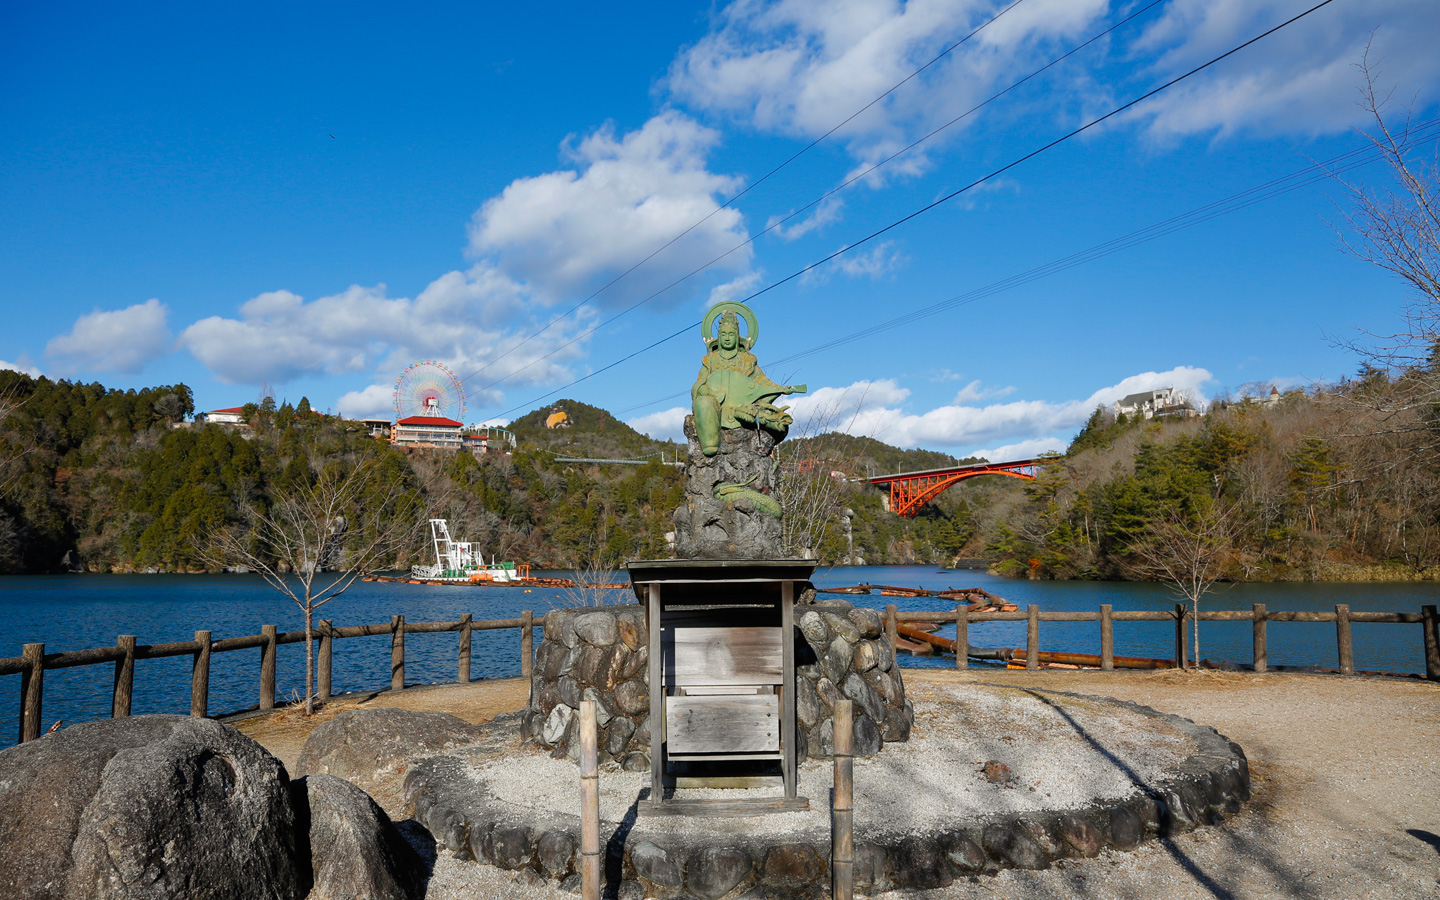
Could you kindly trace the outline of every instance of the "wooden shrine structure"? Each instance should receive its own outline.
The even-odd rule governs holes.
[[[635,593],[647,612],[652,781],[650,797],[639,805],[642,814],[745,815],[809,809],[808,800],[797,793],[794,603],[798,585],[808,582],[816,564],[806,560],[671,560],[629,562],[628,569]],[[781,788],[781,795],[737,799],[681,799],[674,797],[675,788]]]

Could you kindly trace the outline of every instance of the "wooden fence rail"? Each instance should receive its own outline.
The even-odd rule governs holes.
[[[194,640],[159,644],[139,644],[134,635],[120,635],[115,646],[47,654],[43,643],[24,643],[22,656],[0,659],[0,676],[20,674],[19,741],[38,738],[43,715],[43,675],[47,671],[113,662],[112,717],[130,715],[136,660],[191,656],[191,716],[209,715],[209,676],[212,654],[253,649],[261,650],[258,709],[273,709],[275,702],[277,646],[304,642],[304,630],[279,633],[275,625],[264,625],[258,635],[213,639],[210,631],[196,631]],[[457,682],[470,682],[473,631],[518,629],[520,633],[520,669],[523,677],[533,674],[534,629],[542,626],[528,610],[520,618],[476,621],[467,613],[457,622],[407,622],[399,615],[387,623],[337,627],[329,620],[318,620],[313,635],[317,642],[317,695],[322,701],[332,697],[333,649],[337,639],[388,636],[391,640],[391,689],[405,687],[405,634],[458,632]],[[1186,637],[1195,615],[1181,604],[1172,611],[1117,611],[1105,604],[1096,612],[1042,612],[1036,605],[1016,612],[970,612],[964,603],[952,611],[898,612],[893,604],[885,607],[885,632],[894,641],[898,622],[956,623],[958,646],[968,646],[968,625],[996,621],[1027,622],[1026,668],[1039,668],[1039,624],[1049,622],[1099,622],[1101,627],[1101,669],[1114,669],[1114,624],[1118,622],[1175,622],[1177,661],[1187,668]],[[1267,671],[1267,625],[1271,622],[1335,623],[1339,669],[1344,675],[1354,673],[1352,623],[1420,624],[1422,630],[1426,677],[1440,682],[1440,616],[1435,605],[1424,606],[1419,613],[1352,612],[1342,603],[1332,612],[1270,611],[1261,603],[1248,610],[1201,611],[1199,621],[1251,621],[1254,671]],[[965,668],[969,660],[964,652],[956,654],[956,667]]]
[[[304,642],[305,631],[278,632],[276,625],[265,624],[259,634],[213,640],[210,631],[195,631],[195,640],[158,644],[138,644],[135,635],[119,635],[116,646],[47,654],[43,643],[25,643],[21,657],[0,658],[0,675],[20,674],[19,741],[24,742],[39,738],[42,721],[44,675],[47,671],[113,662],[112,717],[130,716],[136,660],[188,656],[192,657],[190,715],[201,717],[209,715],[209,679],[212,654],[257,649],[261,651],[257,706],[261,710],[275,708],[277,646]],[[318,620],[313,635],[317,643],[317,695],[322,701],[331,698],[334,640],[385,635],[391,639],[391,690],[405,687],[405,634],[459,632],[457,681],[470,682],[473,631],[516,629],[520,630],[521,674],[528,677],[533,671],[534,630],[544,624],[526,610],[520,618],[476,621],[468,612],[457,622],[406,622],[403,616],[395,616],[389,623],[337,627],[329,620]]]
[[[1114,610],[1108,603],[1095,612],[1043,612],[1035,605],[1013,612],[970,612],[966,604],[958,604],[953,611],[899,612],[893,604],[885,608],[885,629],[893,642],[898,623],[956,623],[957,647],[968,646],[968,626],[979,622],[1027,622],[1025,653],[1027,669],[1039,668],[1039,624],[1043,622],[1099,622],[1101,627],[1101,669],[1114,669],[1114,622],[1175,622],[1176,632],[1176,659],[1182,668],[1190,665],[1186,650],[1188,629],[1198,617],[1182,603],[1172,611]],[[1424,606],[1419,613],[1352,612],[1346,604],[1337,605],[1334,612],[1298,611],[1269,611],[1264,604],[1255,604],[1250,611],[1238,610],[1200,611],[1198,621],[1246,621],[1252,623],[1252,661],[1255,672],[1267,672],[1267,624],[1273,622],[1335,623],[1338,667],[1342,675],[1355,673],[1351,629],[1352,623],[1421,624],[1426,678],[1440,682],[1440,616],[1435,605]],[[956,652],[956,667],[968,667],[966,653]]]

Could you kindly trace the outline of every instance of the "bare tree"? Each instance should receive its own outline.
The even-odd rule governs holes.
[[[842,428],[848,435],[864,405],[865,393],[852,403],[844,397],[818,408],[804,418],[800,426],[789,433],[790,442],[777,445],[775,452],[781,466],[781,477],[777,492],[782,511],[782,546],[785,553],[797,558],[818,556],[821,547],[834,530],[842,527],[843,491],[844,477],[835,474],[840,463],[826,446],[825,437]]]
[[[1232,549],[1235,526],[1233,512],[1217,499],[1203,504],[1188,514],[1173,508],[1147,525],[1140,541],[1134,547],[1137,573],[1167,584],[1177,595],[1190,602],[1194,615],[1194,657],[1197,664],[1200,659],[1199,612],[1200,602],[1225,572]]]
[[[251,508],[249,529],[223,529],[200,548],[205,559],[214,565],[244,566],[260,574],[270,585],[291,599],[304,614],[306,673],[305,715],[314,713],[314,611],[342,595],[357,579],[387,565],[429,517],[419,500],[394,479],[384,479],[380,458],[372,457],[350,467],[326,466],[312,482],[279,494],[267,513]]]
[[[8,419],[19,410],[25,400],[20,391],[18,383],[0,391],[0,497],[4,496],[19,473],[16,463],[29,452],[16,432],[6,424]]]

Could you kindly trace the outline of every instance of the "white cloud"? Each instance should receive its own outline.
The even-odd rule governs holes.
[[[1370,61],[1378,68],[1382,90],[1399,85],[1399,96],[1408,101],[1416,91],[1428,92],[1420,101],[1433,100],[1440,66],[1434,40],[1440,32],[1440,5],[1431,0],[1371,0],[1357,4],[1336,3],[1312,14],[1218,65],[1213,72],[1169,90],[1135,111],[1135,116],[1149,120],[1151,133],[1159,137],[1212,132],[1224,135],[1244,129],[1267,134],[1290,132],[1310,134],[1340,131],[1365,121],[1358,104],[1361,76],[1357,68],[1370,41]],[[1156,78],[1178,75],[1302,11],[1290,0],[1172,0],[1161,19],[1147,29],[1132,50],[1153,59]]]
[[[1202,368],[1183,366],[1167,371],[1141,373],[1095,391],[1086,398],[1059,402],[1023,400],[977,406],[968,404],[958,396],[955,402],[918,414],[905,412],[898,407],[910,394],[893,381],[859,382],[845,388],[824,387],[795,403],[797,427],[803,428],[802,418],[829,411],[829,428],[872,437],[899,447],[954,447],[962,456],[980,454],[995,461],[1003,451],[1022,457],[1050,449],[1062,449],[1098,405],[1107,405],[1133,392],[1171,386],[1203,398],[1203,388],[1214,380],[1209,372]]]
[[[629,420],[627,424],[639,432],[658,440],[684,441],[683,426],[684,417],[691,413],[690,407],[675,407]]]
[[[839,4],[817,0],[796,0],[775,4],[738,0],[719,13],[713,30],[674,61],[667,82],[674,95],[697,108],[738,118],[764,131],[812,139],[829,131],[999,11],[1004,4],[990,0],[956,2],[860,0]],[[838,134],[860,160],[874,161],[965,111],[990,94],[999,79],[1010,80],[1056,39],[1071,38],[1089,29],[1107,8],[1107,0],[1032,0],[1010,11],[967,43],[845,125]],[[910,158],[907,165],[915,172],[924,167],[923,158]]]
[[[644,298],[735,248],[748,238],[741,214],[734,208],[717,209],[717,196],[735,193],[740,180],[708,171],[705,159],[720,135],[672,109],[653,117],[641,129],[617,137],[612,127],[601,128],[567,151],[576,168],[515,180],[474,215],[470,228],[470,253],[493,256],[504,272],[527,285],[541,302],[572,301],[592,292],[653,254],[653,258],[597,297],[598,304],[620,306]],[[720,272],[744,272],[753,256],[747,245],[726,256],[714,269]],[[679,287],[661,298],[668,303],[696,293],[695,288]]]
[[[394,385],[375,384],[358,391],[350,391],[340,397],[336,407],[339,414],[347,419],[380,418],[394,418],[393,399]]]
[[[55,360],[60,368],[67,371],[137,373],[150,361],[171,351],[173,338],[166,325],[168,308],[156,298],[116,311],[96,310],[79,318],[70,331],[49,341],[44,355]]]
[[[1070,441],[1052,437],[1046,437],[1027,440],[991,448],[981,448],[970,451],[965,455],[980,457],[994,463],[1024,459],[1032,459],[1047,453],[1062,453],[1067,447]]]
[[[26,365],[22,363],[14,363],[3,360],[0,360],[0,370],[8,370],[18,372],[29,376],[33,378],[38,378],[42,376],[41,370],[33,366]]]
[[[990,398],[1007,396],[1015,392],[1015,388],[1011,386],[992,388],[983,386],[981,381],[975,380],[969,383],[959,391],[952,402],[956,404],[961,404]]]
[[[416,358],[435,358],[448,363],[462,379],[478,371],[475,383],[466,385],[472,402],[498,400],[499,392],[484,390],[493,381],[514,372],[513,385],[542,383],[569,375],[565,366],[583,351],[583,340],[546,357],[577,334],[589,322],[589,316],[572,317],[554,325],[543,339],[518,346],[537,326],[526,314],[526,296],[521,286],[483,262],[467,272],[450,272],[436,279],[413,299],[388,297],[384,286],[353,286],[342,293],[308,301],[289,291],[266,292],[241,305],[239,318],[212,316],[190,325],[179,341],[219,379],[229,383],[282,383],[305,373],[382,373],[391,378]],[[373,387],[347,395],[342,412],[361,409],[373,400]]]

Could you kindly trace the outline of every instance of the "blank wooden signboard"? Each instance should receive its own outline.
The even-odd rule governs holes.
[[[671,696],[666,705],[666,731],[671,757],[694,754],[778,754],[780,747],[780,699],[778,695],[734,695]]]

